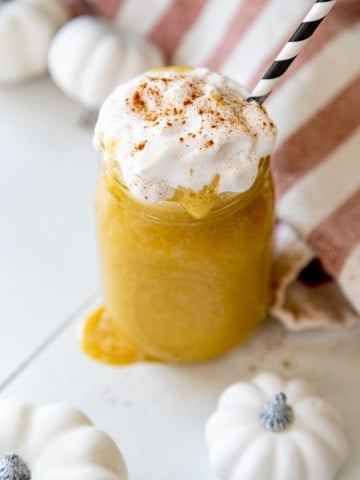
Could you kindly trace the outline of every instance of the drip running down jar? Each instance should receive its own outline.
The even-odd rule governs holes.
[[[115,364],[125,364],[145,359],[170,362],[186,362],[206,360],[218,356],[240,344],[252,333],[267,313],[274,202],[274,193],[270,167],[270,155],[260,160],[255,180],[246,191],[239,193],[219,192],[217,175],[211,184],[196,192],[191,189],[177,189],[171,198],[149,203],[136,197],[114,169],[116,162],[102,154],[96,196],[97,227],[105,306],[93,314],[86,322],[81,343],[86,352],[96,358]]]

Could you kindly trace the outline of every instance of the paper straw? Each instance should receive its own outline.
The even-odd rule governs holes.
[[[337,0],[316,0],[316,1],[292,36],[282,49],[269,68],[263,77],[258,83],[247,100],[256,102],[262,104],[271,92],[279,78],[283,75],[294,60],[325,17],[333,7]]]

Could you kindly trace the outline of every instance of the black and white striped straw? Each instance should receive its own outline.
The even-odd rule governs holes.
[[[316,1],[292,36],[282,49],[269,68],[263,77],[258,83],[247,100],[250,101],[255,101],[261,105],[270,94],[279,78],[283,75],[294,60],[325,17],[333,7],[337,0],[316,0]]]

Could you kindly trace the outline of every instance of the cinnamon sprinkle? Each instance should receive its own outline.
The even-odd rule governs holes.
[[[138,144],[135,148],[135,150],[139,151],[143,150],[147,142],[147,140],[145,140],[145,141]]]
[[[141,96],[139,91],[136,91],[133,96],[133,104],[136,108],[137,111],[144,111],[146,108],[146,103]]]
[[[204,128],[213,129],[221,127],[223,123],[227,131],[235,135],[240,127],[242,132],[246,127],[246,120],[243,109],[248,104],[234,95],[228,97],[220,93],[216,94],[212,92],[208,95],[203,91],[201,82],[193,81],[187,83],[187,96],[179,100],[171,95],[166,95],[168,86],[181,79],[181,75],[174,77],[149,77],[147,81],[143,81],[131,97],[125,99],[126,104],[130,106],[131,111],[138,115],[144,120],[152,123],[148,127],[160,125],[164,120],[164,126],[169,127],[176,125],[181,125],[185,126],[188,121],[188,115],[196,112],[202,116],[199,127],[196,132],[184,132],[186,136],[192,138],[203,135]],[[272,122],[261,121],[263,129],[275,128]],[[202,148],[209,148],[214,144],[214,140],[205,141]],[[193,105],[195,108],[193,112],[186,110]],[[136,147],[137,151],[141,150],[142,142]],[[203,101],[197,105],[197,99],[201,97]],[[180,142],[184,142],[184,137],[179,137]]]

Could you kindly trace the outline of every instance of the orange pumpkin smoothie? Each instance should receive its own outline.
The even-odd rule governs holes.
[[[222,97],[213,85],[225,78],[197,79],[197,68],[193,76],[187,72],[153,73],[148,77],[138,79],[132,91],[124,95],[123,103],[137,119],[141,115],[136,109],[143,101],[147,106],[146,113],[142,112],[144,129],[149,128],[169,109],[169,98],[175,103],[164,125],[160,125],[158,134],[142,139],[131,131],[131,148],[127,147],[130,161],[119,166],[119,155],[123,154],[122,136],[112,132],[108,136],[98,129],[98,138],[102,149],[101,166],[96,195],[96,209],[105,306],[90,317],[84,327],[82,342],[84,350],[93,357],[115,364],[124,364],[145,359],[175,362],[199,361],[215,357],[243,342],[264,317],[267,310],[274,199],[273,186],[269,166],[270,147],[257,151],[247,138],[255,142],[262,131],[267,139],[274,135],[274,127],[259,106],[251,119],[254,129],[244,122],[243,101],[234,109],[233,104],[239,94],[231,84],[229,101],[219,86]],[[185,97],[176,102],[176,81],[172,95],[165,99],[157,85],[170,83],[175,78],[182,86],[192,84]],[[179,106],[198,98],[197,108],[186,116]],[[221,131],[215,134],[215,120],[220,129],[228,129],[227,116],[235,127],[229,138]],[[146,81],[153,91],[138,97],[139,89]],[[207,113],[200,102],[209,101],[206,95],[212,98],[212,106]],[[256,158],[256,168],[249,173],[253,165],[248,162],[249,152]],[[157,147],[144,152],[145,146],[152,142]],[[137,160],[145,169],[137,169],[131,174]],[[189,132],[199,137],[191,145]],[[175,171],[168,166],[176,161]],[[181,177],[184,167],[189,170]],[[237,164],[243,165],[236,171]]]

